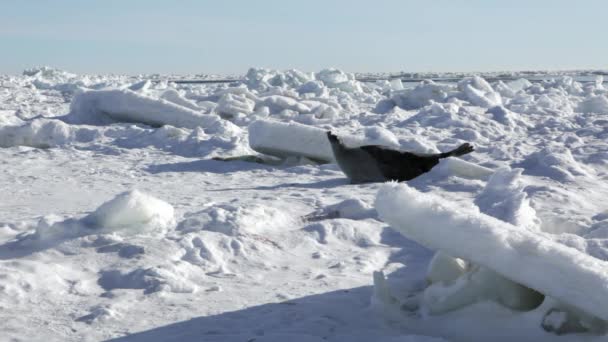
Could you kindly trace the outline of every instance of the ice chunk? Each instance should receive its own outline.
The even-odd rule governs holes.
[[[255,105],[255,101],[252,100],[243,95],[236,94],[230,93],[226,93],[219,98],[218,105],[216,108],[216,112],[223,116],[233,117],[241,113],[247,115],[253,113]]]
[[[177,90],[173,89],[167,89],[161,94],[160,98],[171,102],[176,104],[196,111],[200,111],[201,109],[197,104],[183,96]]]
[[[522,311],[526,311],[531,310],[537,307],[542,303],[544,296],[537,292],[510,280],[493,271],[484,267],[474,266],[470,270],[466,271],[459,277],[450,283],[440,282],[431,284],[424,292],[423,297],[423,303],[431,314],[440,314],[455,310],[460,309],[472,304],[484,301],[493,301],[511,309]]]
[[[329,162],[334,160],[332,149],[326,134],[326,130],[310,126],[294,123],[284,123],[273,121],[259,120],[252,123],[249,127],[249,141],[251,148],[258,152],[282,157],[297,156],[302,156],[317,160]]]
[[[271,113],[278,113],[285,109],[294,111],[300,113],[308,113],[312,110],[309,107],[297,101],[296,99],[284,96],[277,95],[273,95],[261,99],[261,103],[265,106],[269,108]]]
[[[111,232],[116,231],[127,234],[134,234],[144,232],[163,232],[175,225],[174,210],[170,204],[151,196],[136,190],[121,193],[113,199],[103,204],[96,210],[81,221],[88,226],[106,232]]]
[[[426,278],[429,284],[440,283],[448,284],[452,283],[466,272],[468,267],[467,262],[461,259],[452,257],[440,251],[437,251],[431,260],[428,267]]]
[[[528,231],[479,212],[475,207],[450,202],[436,195],[421,193],[402,183],[397,184],[385,184],[379,191],[375,204],[380,217],[405,236],[429,247],[483,266],[513,281],[569,304],[604,320],[608,318],[608,263],[553,241],[548,235]]]
[[[458,89],[464,94],[464,98],[472,104],[478,106],[487,108],[502,105],[502,99],[499,93],[494,90],[489,83],[479,76],[475,76],[473,77],[464,79],[458,83]]]
[[[531,207],[520,178],[523,169],[517,169],[503,168],[496,171],[490,178],[485,188],[476,198],[475,202],[482,212],[517,226],[533,230],[537,230],[540,225],[540,221],[536,215],[536,211]]]

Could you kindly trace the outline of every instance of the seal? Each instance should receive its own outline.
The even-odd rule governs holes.
[[[334,156],[340,168],[350,180],[352,184],[375,182],[383,182],[391,180],[400,181],[407,181],[415,178],[429,171],[438,164],[440,159],[455,156],[461,156],[473,152],[474,148],[469,143],[465,143],[453,150],[448,152],[435,154],[425,154],[401,151],[378,145],[369,145],[353,148],[346,147],[335,134],[327,130],[327,136],[330,142]]]

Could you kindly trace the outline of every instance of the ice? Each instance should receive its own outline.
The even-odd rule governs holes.
[[[20,125],[14,125],[0,126],[0,147],[25,146],[40,148],[45,148],[54,147],[67,144],[78,141],[85,142],[94,140],[97,135],[96,131],[84,127],[80,128],[71,126],[59,120],[45,119],[35,119],[24,123]]]
[[[312,110],[304,104],[300,103],[296,100],[292,98],[284,96],[276,95],[261,98],[261,102],[264,106],[268,107],[271,113],[276,113],[280,112],[284,110],[289,110],[294,111],[298,113],[308,113]]]
[[[515,226],[531,230],[538,230],[540,226],[540,221],[536,215],[536,211],[531,207],[529,199],[524,190],[525,186],[521,180],[521,174],[524,169],[517,169],[503,168],[495,171],[490,178],[484,189],[475,199],[475,204],[479,207],[481,212],[512,224]]]
[[[395,92],[391,98],[396,105],[404,109],[417,109],[429,105],[432,101],[437,102],[444,102],[453,91],[453,87],[439,84],[429,80],[422,82],[414,88]]]
[[[196,103],[188,99],[184,96],[174,89],[168,89],[160,95],[160,98],[184,107],[191,109],[195,111],[200,111],[201,109]]]
[[[249,126],[249,141],[251,148],[259,152],[282,157],[296,156],[300,155],[305,157],[323,161],[330,161],[334,160],[333,153],[325,130],[310,126],[294,123],[284,123],[273,121],[257,120]]]
[[[578,107],[578,111],[585,113],[595,113],[608,114],[608,97],[600,95],[596,96],[593,95],[586,98],[580,103]]]
[[[525,169],[524,173],[529,174],[549,177],[557,181],[564,182],[574,181],[576,177],[589,176],[589,173],[574,158],[568,148],[556,146],[554,147],[547,147],[539,151],[533,153],[528,156],[520,163],[516,165]]]
[[[471,78],[466,78],[458,83],[458,88],[464,95],[465,99],[474,105],[487,108],[502,105],[502,99],[499,93],[495,92],[491,85],[481,77],[476,76]]]
[[[133,190],[120,194],[113,199],[103,204],[92,213],[84,218],[83,222],[94,229],[101,229],[107,232],[115,231],[126,234],[135,234],[145,232],[150,233],[163,232],[175,226],[174,209],[170,204],[137,190]]]
[[[19,75],[0,75],[0,282],[0,339],[31,341],[135,340],[226,341],[426,341],[601,341],[606,340],[604,264],[608,257],[608,216],[605,204],[608,157],[604,84],[591,72],[480,73],[353,74],[336,69],[302,71],[253,68],[244,75],[82,75],[51,68],[36,68]],[[334,160],[325,133],[331,129],[350,147],[373,144],[422,153],[439,153],[469,141],[476,151],[461,158],[444,158],[432,171],[405,184],[349,184]],[[406,77],[450,80],[446,81],[400,82]],[[227,83],[191,83],[187,81],[229,79]],[[398,222],[384,221],[389,213]]]
[[[201,113],[165,100],[141,95],[130,90],[101,90],[99,91],[86,91],[76,95],[71,104],[70,114],[64,119],[70,123],[101,125],[113,122],[137,122],[155,126],[170,125],[177,127],[194,128],[198,126],[209,127],[217,124],[221,119],[214,115]]]
[[[387,184],[379,192],[375,205],[380,217],[404,235],[430,248],[440,250],[450,255],[465,259],[494,271],[506,278],[569,304],[604,320],[608,319],[608,313],[601,304],[605,297],[602,291],[606,291],[608,266],[605,262],[553,241],[550,237],[531,232],[482,213],[472,206],[452,203],[435,195],[421,193],[403,184]],[[504,300],[516,300],[509,295]]]
[[[247,115],[253,113],[254,108],[256,104],[255,101],[252,100],[243,95],[227,93],[220,97],[216,111],[222,116],[230,116],[228,117],[236,116],[239,114]]]

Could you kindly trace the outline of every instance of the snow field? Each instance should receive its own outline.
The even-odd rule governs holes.
[[[238,341],[248,340],[341,341],[409,341],[565,340],[601,341],[603,306],[590,307],[603,282],[579,284],[576,277],[552,282],[549,292],[544,287],[558,270],[595,279],[607,257],[605,201],[608,159],[604,107],[607,92],[601,81],[582,83],[567,77],[531,82],[524,79],[490,82],[475,76],[453,83],[423,82],[414,86],[400,81],[358,82],[353,75],[332,68],[315,73],[251,69],[241,82],[226,84],[176,84],[158,76],[77,75],[41,67],[18,76],[0,76],[0,186],[4,195],[0,203],[0,328],[7,339],[66,341],[121,339],[125,340]],[[412,191],[382,190],[379,197],[398,199],[390,208],[398,223],[418,221],[424,244],[444,252],[435,254],[387,226],[397,227],[373,206],[380,184],[349,185],[337,165],[308,163],[302,155],[331,162],[325,131],[335,131],[348,145],[379,144],[428,154],[448,150],[466,141],[475,145],[476,152],[461,158],[448,158],[430,172],[408,183]],[[276,162],[265,153],[302,158],[296,162]],[[489,234],[476,234],[475,226],[488,227]],[[518,271],[519,279],[498,266]],[[567,262],[581,255],[581,266]],[[515,262],[524,257],[537,261],[527,263]],[[438,195],[427,201],[426,192]]]

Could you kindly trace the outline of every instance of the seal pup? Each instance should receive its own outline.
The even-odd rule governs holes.
[[[327,130],[327,136],[330,142],[334,156],[340,168],[353,183],[383,182],[391,180],[402,181],[410,180],[420,175],[429,171],[439,163],[439,159],[454,156],[459,156],[467,154],[475,150],[469,143],[464,143],[457,148],[449,152],[434,154],[425,154],[401,151],[378,145],[369,145],[353,148],[346,147],[335,134]]]

